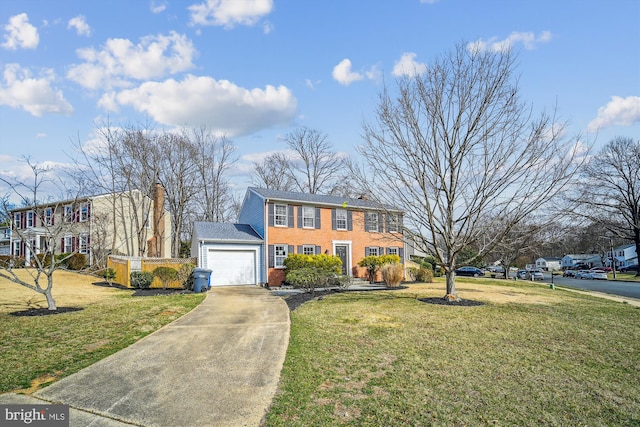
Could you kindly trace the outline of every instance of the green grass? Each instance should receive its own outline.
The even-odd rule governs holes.
[[[331,296],[305,304],[292,313],[291,338],[278,392],[267,418],[267,426],[313,426],[336,425],[379,426],[468,426],[485,425],[512,426],[534,425],[559,426],[640,426],[640,308],[532,284],[482,280],[462,294],[468,298],[486,301],[487,305],[476,307],[446,307],[421,303],[416,297],[443,295],[443,284],[415,286],[407,291],[348,293]]]
[[[19,390],[47,383],[71,374],[129,345],[193,309],[205,297],[201,294],[142,297],[132,297],[130,291],[121,291],[93,303],[85,305],[81,311],[36,317],[17,317],[4,313],[0,313],[0,393]]]

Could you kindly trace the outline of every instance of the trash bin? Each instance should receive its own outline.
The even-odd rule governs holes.
[[[208,269],[200,268],[195,268],[193,272],[194,279],[193,292],[197,293],[204,292],[208,291],[210,287],[210,278],[212,271]]]

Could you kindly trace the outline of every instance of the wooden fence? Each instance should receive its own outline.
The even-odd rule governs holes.
[[[196,258],[146,258],[136,257],[114,256],[109,256],[107,262],[107,267],[112,268],[115,272],[115,278],[113,282],[127,287],[131,287],[130,276],[132,271],[142,271],[151,272],[158,267],[170,267],[179,270],[182,265],[187,264],[193,264],[194,266],[198,263]],[[152,288],[162,288],[162,282],[157,278],[155,278],[151,285]],[[170,288],[182,288],[182,283],[178,281],[173,281],[167,286]]]

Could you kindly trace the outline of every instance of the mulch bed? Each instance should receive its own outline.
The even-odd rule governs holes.
[[[42,316],[74,312],[79,311],[84,309],[80,307],[59,307],[55,310],[50,310],[46,308],[35,308],[19,311],[9,313],[10,315],[19,317],[38,316]]]
[[[483,302],[465,299],[458,301],[448,301],[441,297],[432,297],[430,298],[422,298],[418,299],[419,301],[430,304],[442,305],[451,306],[462,306],[464,307],[481,306],[486,304]]]

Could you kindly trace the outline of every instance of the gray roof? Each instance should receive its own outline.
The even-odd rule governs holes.
[[[249,187],[247,191],[252,191],[267,199],[288,202],[308,203],[316,205],[345,206],[345,201],[347,207],[351,207],[375,209],[384,209],[396,211],[402,211],[399,208],[388,205],[384,205],[371,200],[346,198],[339,196],[312,194],[278,190],[253,187]]]
[[[263,241],[253,228],[247,224],[237,224],[214,222],[194,222],[194,230],[193,234],[196,239],[201,240],[209,240],[235,242],[260,243]]]

